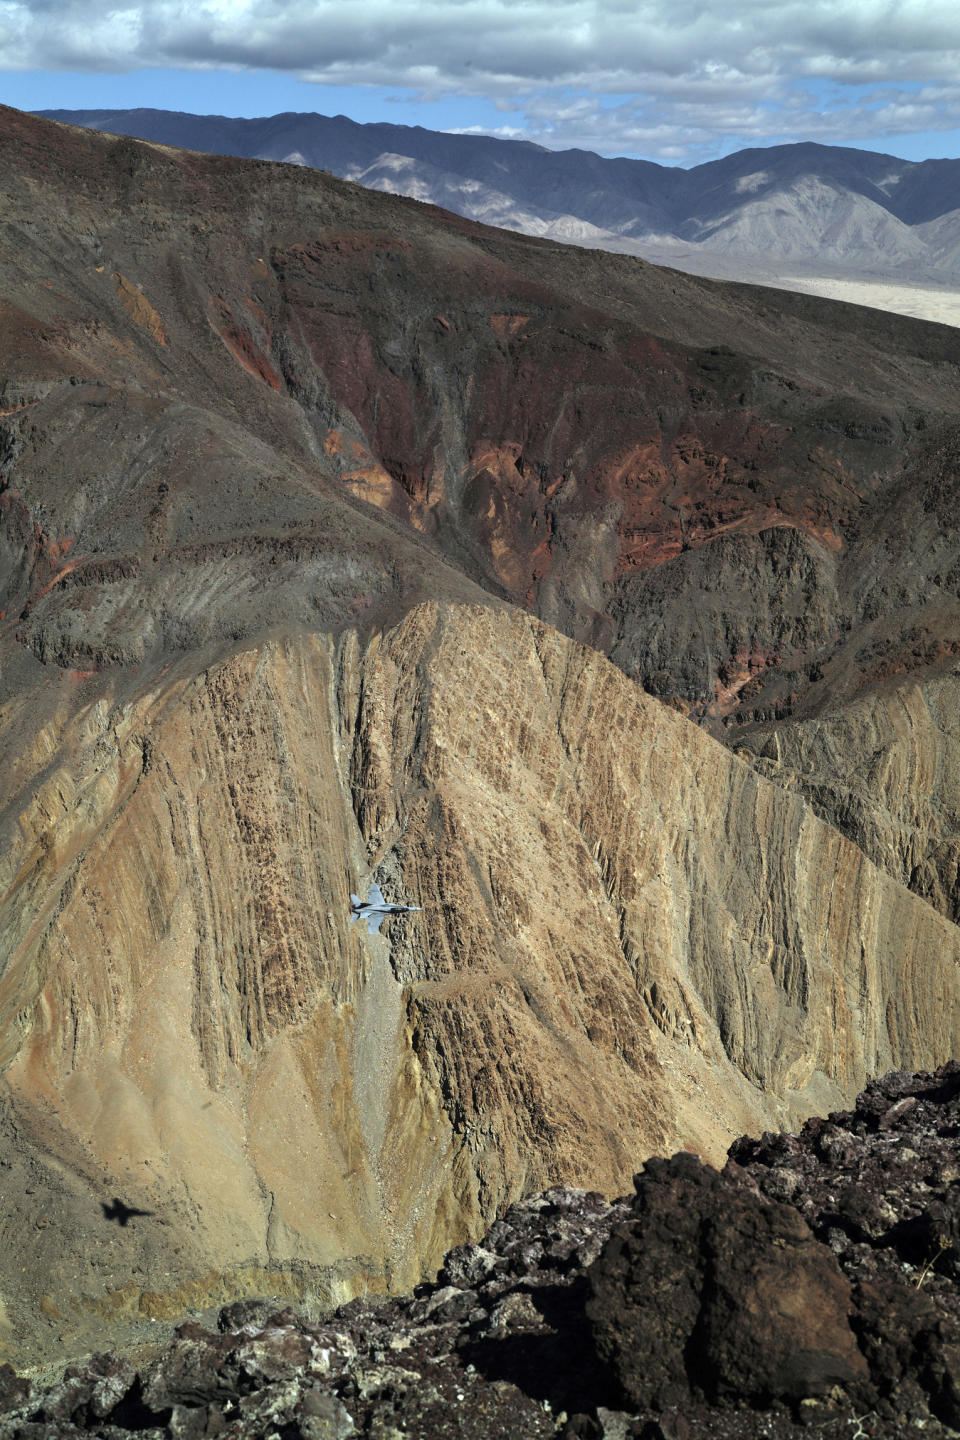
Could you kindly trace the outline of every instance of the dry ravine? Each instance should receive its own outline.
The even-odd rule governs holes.
[[[125,1327],[265,1291],[328,1306],[375,1289],[407,1290],[436,1268],[450,1244],[480,1236],[506,1204],[558,1182],[620,1193],[643,1158],[689,1146],[717,1162],[736,1134],[794,1125],[853,1096],[871,1073],[940,1064],[960,1046],[960,932],[815,815],[802,798],[769,782],[679,715],[644,695],[604,658],[515,609],[423,604],[367,647],[305,635],[246,649],[199,675],[175,671],[122,705],[103,698],[69,719],[50,713],[43,785],[16,798],[22,862],[3,903],[18,962],[6,974],[4,1193],[20,1198],[0,1218],[4,1356],[14,1364],[73,1355]],[[349,893],[373,873],[389,896],[423,905],[372,936],[349,922]],[[122,1226],[115,1200],[151,1215]]]

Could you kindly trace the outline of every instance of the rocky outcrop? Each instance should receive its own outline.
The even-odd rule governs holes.
[[[851,1287],[828,1248],[818,1243],[808,1224],[791,1205],[776,1203],[705,1166],[694,1156],[680,1154],[671,1161],[650,1161],[639,1177],[630,1225],[619,1227],[590,1272],[591,1298],[587,1306],[599,1357],[611,1367],[632,1409],[660,1411],[690,1402],[692,1390],[715,1404],[748,1403],[756,1408],[823,1397],[839,1386],[857,1392],[868,1372],[849,1319],[854,1308]]]
[[[852,1411],[884,1436],[912,1427],[955,1434],[960,1418],[955,1368],[959,1334],[951,1190],[957,1174],[953,1151],[960,1086],[955,1062],[932,1075],[888,1074],[860,1096],[855,1109],[808,1122],[800,1133],[737,1140],[722,1174],[685,1155],[649,1163],[638,1177],[629,1220],[620,1220],[589,1274],[588,1316],[599,1355],[608,1359],[630,1409],[691,1417],[705,1401],[713,1407],[791,1408],[796,1419],[826,1435]],[[716,1433],[756,1433],[750,1426],[727,1430],[721,1421]]]
[[[0,1366],[0,1440],[32,1440],[88,1434],[119,1440],[134,1431],[150,1440],[210,1435],[249,1440],[274,1432],[295,1440],[416,1435],[488,1440],[504,1435],[557,1436],[559,1440],[781,1440],[855,1433],[898,1440],[922,1432],[938,1440],[957,1433],[960,1403],[956,1380],[958,1325],[956,1226],[951,1197],[957,1173],[958,1068],[954,1063],[935,1073],[888,1075],[859,1095],[855,1109],[811,1121],[799,1132],[738,1140],[720,1174],[687,1153],[648,1163],[635,1178],[635,1195],[607,1203],[598,1193],[557,1186],[512,1205],[481,1240],[449,1251],[437,1278],[401,1300],[357,1299],[321,1317],[269,1300],[233,1302],[204,1324],[194,1316],[178,1324],[173,1339],[133,1353],[100,1353],[36,1382]]]
[[[854,1092],[868,1074],[895,1064],[932,1064],[960,1041],[956,930],[877,868],[797,798],[771,785],[684,719],[640,694],[611,664],[529,617],[498,607],[421,606],[364,650],[354,636],[277,638],[192,674],[186,667],[76,707],[69,676],[59,678],[35,752],[23,754],[5,802],[4,933],[13,938],[2,990],[6,1182],[29,1198],[2,1221],[8,1351],[79,1342],[111,1315],[121,1325],[264,1288],[327,1303],[368,1287],[411,1285],[455,1239],[478,1234],[501,1205],[557,1179],[620,1190],[637,1155],[690,1145],[715,1158],[736,1132],[786,1122]],[[370,938],[349,925],[348,893],[372,874],[390,894],[424,906]],[[150,1214],[119,1224],[113,1198]]]

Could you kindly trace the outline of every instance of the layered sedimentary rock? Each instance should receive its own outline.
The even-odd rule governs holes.
[[[958,678],[951,667],[939,675],[888,683],[819,716],[775,726],[759,726],[738,737],[738,754],[752,758],[759,772],[807,797],[817,812],[851,838],[876,863],[955,922],[960,912],[960,780],[958,719]]]
[[[44,1318],[69,1345],[89,1338],[92,1325],[264,1288],[329,1300],[368,1286],[409,1285],[453,1241],[478,1232],[501,1204],[559,1178],[616,1192],[644,1154],[687,1143],[716,1158],[733,1133],[788,1121],[856,1090],[869,1072],[942,1058],[960,1041],[959,944],[955,928],[866,860],[858,848],[681,717],[645,697],[608,662],[533,619],[500,607],[426,605],[368,645],[303,633],[267,641],[196,670],[110,685],[77,707],[69,674],[60,677],[22,789],[6,796],[3,933],[14,938],[2,987],[6,1185],[25,1189],[24,1207],[4,1216],[3,1285],[11,1350],[37,1345]],[[424,907],[371,938],[350,925],[348,893],[369,878]],[[114,1197],[149,1214],[120,1227],[104,1206]]]

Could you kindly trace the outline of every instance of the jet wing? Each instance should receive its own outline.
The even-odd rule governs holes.
[[[376,883],[371,882],[369,897],[367,903],[372,907],[382,906],[386,904],[382,893]]]
[[[368,924],[368,934],[378,934],[385,917],[387,919],[387,912],[382,912],[371,913],[367,916]]]

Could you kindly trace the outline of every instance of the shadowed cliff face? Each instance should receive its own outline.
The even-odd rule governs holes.
[[[957,1048],[957,930],[908,884],[952,916],[949,884],[922,885],[887,848],[883,819],[841,835],[839,794],[870,733],[853,719],[819,790],[782,736],[804,757],[831,753],[830,709],[950,667],[957,607],[950,513],[957,335],[801,300],[774,311],[768,296],[486,231],[450,216],[299,170],[211,159],[54,127],[4,111],[0,128],[0,363],[0,1038],[2,1186],[25,1200],[0,1217],[3,1342],[14,1355],[87,1345],[98,1331],[256,1291],[339,1299],[360,1289],[407,1285],[511,1198],[556,1180],[619,1191],[644,1154],[686,1144],[716,1157],[732,1134],[784,1123],[852,1096],[870,1072],[942,1061]],[[378,938],[349,925],[349,895],[373,879],[423,912],[388,922]],[[759,755],[754,769],[642,689],[646,687]],[[917,847],[950,831],[935,785]]]
[[[68,673],[56,680],[46,725],[35,734],[30,784],[6,794],[5,816],[17,816],[4,856],[2,925],[9,956],[0,996],[6,1087],[4,1177],[28,1196],[2,1223],[8,1350],[22,1354],[58,1335],[75,1348],[111,1315],[118,1325],[256,1289],[335,1300],[367,1286],[410,1285],[455,1238],[477,1233],[502,1204],[560,1177],[617,1191],[644,1154],[687,1144],[717,1158],[734,1133],[781,1124],[856,1091],[866,1075],[900,1064],[927,1065],[960,1043],[959,944],[955,928],[865,860],[861,851],[680,717],[641,695],[610,663],[527,617],[495,608],[424,605],[370,646],[307,635],[265,642],[197,673],[183,667],[146,686],[106,684],[79,708]],[[424,906],[372,938],[349,924],[349,893],[374,872],[389,894]],[[115,1195],[151,1215],[111,1225],[101,1203]]]

